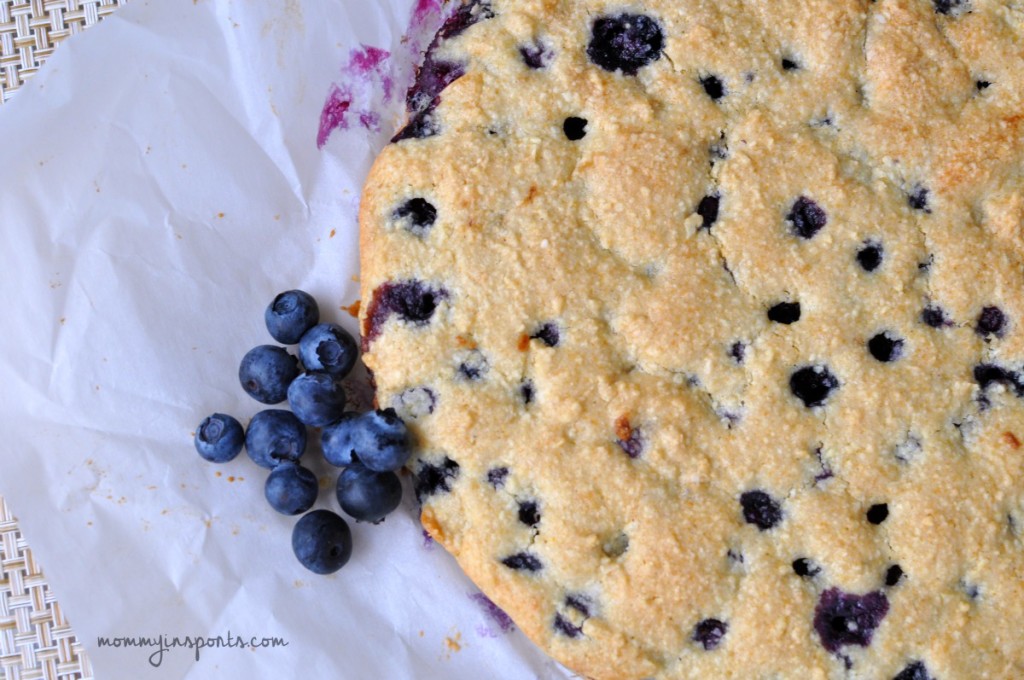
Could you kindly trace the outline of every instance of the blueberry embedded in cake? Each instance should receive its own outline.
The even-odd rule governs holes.
[[[1001,9],[975,1],[813,2],[798,8],[751,2],[732,8],[682,0],[649,0],[631,5],[493,0],[458,3],[421,68],[404,130],[374,165],[361,205],[364,343],[382,404],[408,410],[417,448],[410,465],[425,525],[523,632],[572,670],[596,678],[781,677],[939,678],[985,676],[1024,664],[1024,639],[999,633],[1024,624],[1015,602],[1024,601],[1024,553],[1020,546],[1024,469],[1017,463],[1024,438],[1024,248],[1023,123],[1012,112],[1024,95],[1024,66],[1014,61],[1024,30],[999,19]],[[969,624],[948,606],[969,607]]]

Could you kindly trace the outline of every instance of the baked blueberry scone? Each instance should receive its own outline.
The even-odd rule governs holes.
[[[534,641],[567,666],[593,678],[1022,678],[1024,671],[1024,5],[1016,0],[720,0],[495,0],[460,4],[434,41],[409,97],[409,120],[373,166],[361,208],[364,359],[376,377],[379,401],[410,419],[420,450],[411,466],[426,528]]]

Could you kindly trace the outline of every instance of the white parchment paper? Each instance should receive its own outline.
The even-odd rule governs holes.
[[[325,318],[356,330],[356,322],[340,308],[358,299],[356,206],[364,175],[398,119],[419,33],[402,42],[412,20],[414,33],[439,25],[440,8],[425,0],[274,0],[243,2],[224,0],[134,0],[100,25],[60,46],[42,71],[0,111],[0,282],[3,304],[0,346],[0,406],[4,432],[0,486],[101,678],[562,678],[570,676],[473,599],[478,591],[443,550],[424,541],[412,499],[380,528],[354,524],[355,550],[351,564],[330,578],[307,573],[290,554],[292,519],[277,515],[262,500],[264,472],[243,456],[223,467],[202,462],[192,449],[191,434],[203,415],[219,410],[245,421],[259,409],[237,386],[237,363],[247,348],[270,341],[262,322],[263,309],[276,292],[299,286],[316,295]],[[349,93],[380,116],[348,121],[317,148],[322,108],[335,87],[344,90],[353,51],[376,46],[393,53],[387,64]],[[284,648],[203,648],[197,662],[193,649],[98,646],[98,639],[229,636],[283,638]],[[318,506],[336,509],[331,483],[323,488]],[[390,104],[380,88],[386,78],[395,81]]]

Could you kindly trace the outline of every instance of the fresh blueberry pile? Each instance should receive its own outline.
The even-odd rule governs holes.
[[[271,508],[285,515],[305,515],[296,523],[292,535],[292,550],[302,565],[318,574],[334,573],[346,564],[352,553],[352,533],[345,519],[328,509],[313,510],[320,488],[316,473],[299,463],[307,448],[308,427],[322,428],[321,447],[326,462],[343,469],[337,478],[336,495],[340,508],[358,522],[378,523],[399,506],[403,487],[397,473],[411,456],[411,439],[405,424],[393,409],[365,412],[346,411],[347,398],[341,382],[353,369],[360,353],[355,338],[339,325],[320,322],[319,308],[314,298],[304,291],[294,290],[278,294],[265,311],[265,323],[274,340],[287,345],[298,345],[298,357],[278,345],[260,345],[245,354],[239,368],[239,380],[245,393],[263,404],[274,405],[287,401],[291,409],[271,408],[256,413],[245,430],[238,419],[218,412],[204,419],[195,432],[194,445],[201,457],[212,463],[225,463],[235,459],[244,447],[251,461],[270,471],[263,492]],[[410,302],[399,294],[398,312],[413,316],[431,313],[422,310],[432,291],[423,291]]]

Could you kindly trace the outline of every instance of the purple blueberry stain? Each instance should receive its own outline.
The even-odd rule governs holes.
[[[552,624],[555,632],[564,636],[574,639],[583,636],[583,632],[582,625],[578,626],[574,625],[570,619],[560,613],[556,613]]]
[[[636,76],[640,69],[660,59],[665,41],[665,35],[659,22],[652,17],[644,14],[623,13],[616,15],[605,15],[597,18],[591,28],[591,35],[586,52],[591,62],[610,73],[618,71],[627,76]]]
[[[943,308],[935,304],[928,304],[921,313],[921,321],[931,328],[939,329],[952,326],[954,324]]]
[[[438,305],[450,295],[445,288],[416,280],[387,281],[374,291],[368,308],[363,340],[363,351],[365,352],[381,331],[384,324],[390,316],[398,316],[402,321],[417,326],[423,326],[430,322]]]
[[[761,490],[752,490],[742,493],[739,499],[743,517],[746,522],[757,527],[759,531],[767,531],[773,528],[783,520],[783,512],[780,504],[766,492]]]
[[[1006,328],[1008,324],[1008,319],[1006,315],[999,307],[993,306],[986,306],[981,311],[975,325],[975,329],[976,333],[987,341],[992,337],[1001,338],[1005,335]]]
[[[585,595],[577,593],[572,593],[567,595],[564,601],[565,606],[574,610],[586,618],[590,618],[593,604],[590,598]]]
[[[854,645],[864,647],[870,645],[875,631],[889,611],[889,603],[884,593],[877,591],[861,595],[844,592],[834,587],[823,592],[816,607],[813,625],[819,636],[822,645],[828,652],[837,653],[844,646]]]
[[[503,488],[509,474],[509,468],[505,467],[497,467],[489,470],[487,474],[487,483],[496,489]]]
[[[533,382],[529,380],[525,380],[519,387],[519,395],[524,405],[529,405],[535,400],[536,392]]]
[[[531,42],[523,44],[519,46],[519,53],[525,65],[531,69],[542,69],[547,67],[551,63],[554,58],[554,53],[552,49],[539,38]]]
[[[482,593],[470,593],[469,598],[476,603],[503,635],[512,632],[516,627],[508,614]],[[484,636],[488,637],[496,637],[495,632],[488,625],[487,630],[490,632]]]
[[[998,384],[1013,390],[1018,397],[1024,398],[1024,371],[1018,372],[993,363],[983,363],[975,366],[973,370],[973,375],[981,390],[985,393],[993,384]]]
[[[734,360],[736,364],[743,364],[746,357],[748,345],[741,341],[736,341],[730,346],[728,354]]]
[[[791,233],[803,239],[808,240],[812,238],[826,226],[828,221],[827,213],[818,203],[805,196],[799,196],[792,206],[786,218],[790,225]]]
[[[544,322],[528,337],[539,340],[548,347],[555,347],[559,345],[560,339],[560,333],[558,325],[554,322]]]
[[[350,51],[348,62],[341,69],[341,80],[332,84],[321,111],[317,137],[317,148],[323,148],[334,131],[338,129],[346,130],[356,125],[375,133],[380,130],[380,110],[390,102],[392,96],[393,80],[390,63],[390,52],[373,46],[363,45]]]
[[[915,185],[908,193],[907,198],[909,206],[914,210],[930,214],[931,210],[929,206],[929,197],[930,191],[926,188],[920,185]]]
[[[646,443],[646,438],[642,429],[638,427],[634,427],[630,426],[628,419],[620,418],[616,425],[616,429],[618,438],[616,442],[622,451],[632,459],[637,459],[643,454]]]
[[[473,349],[462,354],[457,360],[456,373],[459,378],[472,382],[480,381],[486,375],[489,370],[489,362],[483,353],[479,350]]]
[[[691,639],[702,646],[705,651],[711,651],[719,646],[728,630],[728,624],[716,618],[707,618],[696,624]]]
[[[543,564],[537,556],[529,552],[525,551],[508,555],[499,561],[506,567],[514,571],[538,572],[543,569]]]

